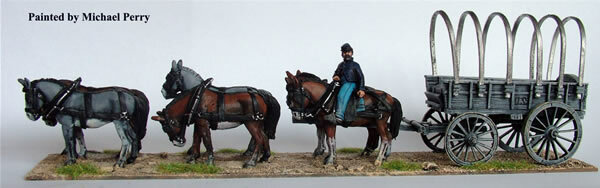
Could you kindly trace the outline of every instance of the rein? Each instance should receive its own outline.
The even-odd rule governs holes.
[[[292,112],[292,119],[293,123],[316,123],[316,115],[322,111],[329,115],[333,110],[327,107],[332,100],[335,95],[339,91],[340,83],[341,82],[335,81],[330,84],[329,83],[325,92],[319,99],[316,103],[309,103],[307,107],[295,107],[297,108],[289,107]],[[302,97],[308,98],[307,99],[312,102],[312,97],[305,91],[304,87],[300,87],[293,90],[292,95],[293,100],[298,104],[302,104],[299,99]],[[290,102],[288,100],[288,106],[290,106]]]

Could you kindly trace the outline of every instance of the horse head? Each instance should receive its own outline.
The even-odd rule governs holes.
[[[288,93],[286,97],[286,103],[291,111],[292,111],[292,115],[295,120],[302,120],[305,118],[310,118],[314,117],[313,110],[315,104],[320,98],[324,94],[326,87],[326,80],[322,80],[316,76],[312,74],[308,73],[303,73],[298,70],[295,75],[291,74],[288,70],[286,73],[287,77],[285,78],[286,84],[286,90]]]
[[[184,146],[186,141],[185,136],[185,134],[186,126],[179,123],[179,121],[174,117],[169,115],[168,110],[169,109],[163,109],[163,111],[159,111],[157,112],[157,116],[152,116],[151,119],[157,121],[161,124],[163,132],[164,132],[168,135],[169,139],[169,141],[173,143],[173,145],[178,147],[182,147]]]
[[[24,92],[25,96],[25,111],[27,116],[30,120],[34,121],[38,120],[41,116],[42,112],[42,106],[44,105],[45,99],[43,93],[40,92],[35,83],[30,82],[27,78],[22,78],[24,79],[18,79],[18,81],[23,87],[22,92]]]
[[[191,69],[183,66],[182,60],[177,61],[173,60],[172,63],[172,67],[166,76],[165,81],[163,84],[161,92],[165,99],[169,99],[173,98],[178,95],[182,92],[190,89],[200,84],[203,80],[201,76]]]

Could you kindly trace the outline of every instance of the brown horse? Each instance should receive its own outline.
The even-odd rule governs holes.
[[[194,125],[194,142],[192,146],[192,151],[187,160],[189,162],[194,162],[200,155],[200,145],[203,140],[208,157],[206,163],[212,165],[214,161],[213,149],[210,131],[211,128],[219,130],[235,128],[242,124],[244,124],[254,140],[255,146],[250,160],[244,164],[244,168],[255,166],[261,152],[262,156],[258,162],[268,161],[270,153],[269,139],[274,139],[276,128],[280,114],[280,107],[278,102],[268,91],[247,87],[235,87],[236,91],[227,91],[228,88],[219,88],[209,86],[202,92],[197,92],[195,88],[190,91],[186,91],[176,97],[168,104],[162,112],[157,112],[158,116],[153,116],[152,119],[160,122],[164,132],[168,134],[169,139],[175,146],[182,147],[185,143],[185,133],[188,120],[189,118]],[[191,114],[189,110],[190,104],[195,104],[196,111]],[[222,104],[219,103],[219,95],[222,95]],[[195,95],[199,96],[197,102],[195,102]],[[257,95],[253,96],[252,91],[255,91]],[[245,88],[248,92],[243,92]],[[202,84],[197,87],[203,87]]]
[[[318,103],[325,94],[329,84],[312,74],[308,73],[303,73],[298,70],[295,76],[286,70],[287,77],[285,79],[287,84],[285,89],[288,91],[287,102],[294,116],[293,119],[300,119],[306,117],[316,118],[314,122],[317,128],[317,135],[319,138],[319,145],[324,139],[326,133],[327,139],[327,145],[329,150],[329,154],[324,160],[325,165],[334,163],[336,156],[336,143],[335,138],[336,124],[324,119],[327,114],[324,110],[317,111],[319,113],[306,115],[306,109],[319,105]],[[369,137],[367,141],[367,145],[363,154],[368,154],[377,147],[377,137],[381,136],[381,147],[374,165],[379,166],[388,157],[391,151],[391,140],[398,135],[402,114],[401,106],[399,101],[383,91],[375,90],[374,94],[384,96],[384,101],[391,105],[391,110],[378,112],[382,115],[377,118],[369,118],[361,117],[346,125],[352,127],[367,127],[369,131]],[[377,103],[377,99],[369,94],[364,97],[365,106],[371,106]],[[320,149],[318,145],[315,154]],[[301,114],[302,118],[296,115]],[[388,119],[391,119],[388,125]]]

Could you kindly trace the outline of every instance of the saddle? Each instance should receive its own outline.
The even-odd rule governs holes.
[[[359,106],[361,98],[356,95],[356,92],[353,93],[348,102],[344,116],[344,121],[340,124],[344,127],[347,128],[351,122],[355,121],[359,118],[374,118],[381,119],[383,116],[383,112],[392,112],[392,106],[385,100],[386,96],[386,92],[377,91],[376,89],[367,86],[366,89],[365,94],[371,96],[376,100],[373,104],[364,106],[365,110],[363,111],[358,111]],[[335,114],[333,113],[329,115],[334,118]],[[331,105],[331,108],[333,108],[337,105]],[[335,98],[337,98],[337,90],[336,93]]]

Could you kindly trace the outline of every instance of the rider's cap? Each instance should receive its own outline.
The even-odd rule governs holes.
[[[353,52],[353,48],[349,45],[351,44],[345,43],[341,46],[341,51],[344,52]]]

